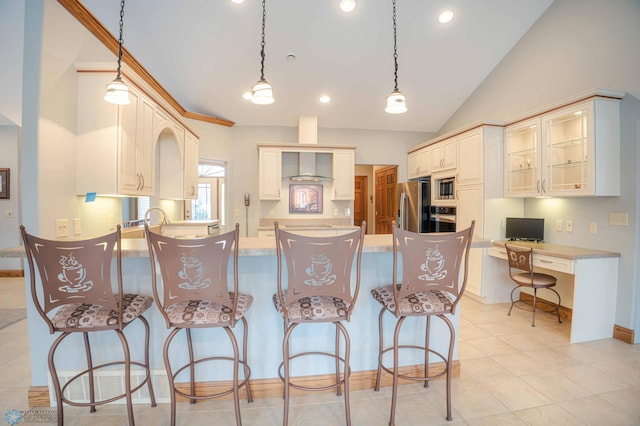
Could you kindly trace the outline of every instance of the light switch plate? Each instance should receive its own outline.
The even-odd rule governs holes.
[[[80,235],[81,233],[81,223],[80,218],[75,218],[73,219],[74,235]]]
[[[597,234],[597,223],[595,222],[591,222],[589,225],[589,233],[592,234]]]
[[[610,213],[609,222],[610,225],[615,226],[628,226],[628,213]]]
[[[563,231],[563,221],[561,219],[557,219],[559,220],[556,220],[556,231],[561,232]]]
[[[568,232],[572,232],[573,230],[573,222],[569,220],[567,220],[566,223],[566,231]]]

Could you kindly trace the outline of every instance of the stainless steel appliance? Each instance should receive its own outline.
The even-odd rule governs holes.
[[[429,179],[422,179],[422,180],[399,183],[396,191],[397,195],[396,210],[398,215],[397,220],[400,228],[413,232],[418,232],[422,233],[429,232],[429,210],[431,197],[430,192],[431,188]]]
[[[432,176],[433,182],[433,191],[434,191],[432,200],[435,205],[441,202],[450,206],[448,202],[455,202],[455,196],[456,192],[455,183],[455,177],[447,173],[442,174],[437,176]]]
[[[456,207],[430,206],[430,216],[429,232],[456,232]]]

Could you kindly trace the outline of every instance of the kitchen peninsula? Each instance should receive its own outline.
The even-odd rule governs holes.
[[[247,315],[249,326],[248,358],[251,369],[251,377],[257,397],[281,392],[278,367],[281,361],[281,345],[282,321],[274,309],[271,299],[276,287],[277,262],[274,238],[241,237],[239,247],[239,283],[241,291],[252,294],[255,299]],[[379,307],[369,294],[370,289],[392,282],[392,242],[391,235],[366,235],[362,259],[360,292],[351,322],[346,324],[352,341],[352,388],[371,386],[377,364],[377,318]],[[125,290],[151,295],[151,275],[147,244],[144,239],[127,239],[122,241],[123,253],[123,277]],[[46,391],[48,371],[44,359],[53,338],[33,307],[28,294],[28,318],[30,346],[32,355],[32,395]],[[151,367],[160,402],[165,394],[163,387],[166,382],[162,358],[162,346],[168,332],[157,308],[153,307],[146,314],[151,326]],[[318,331],[317,327],[311,332],[301,326],[296,343],[303,349],[324,344],[332,346],[334,337],[331,327]],[[92,345],[101,358],[114,356],[119,349],[113,342],[113,333],[105,333],[92,340]],[[204,345],[228,344],[225,336],[217,330],[202,330],[194,334],[196,351]],[[84,361],[83,355],[75,351],[62,349],[66,354],[59,361],[59,370],[71,375]],[[197,382],[209,382],[229,379],[229,375],[204,367],[197,371]],[[443,351],[449,341],[444,326],[432,328],[432,346],[437,350]],[[329,373],[334,367],[329,362],[314,364],[313,370],[303,372],[315,376]],[[0,251],[0,257],[23,257],[24,253],[22,246]],[[406,366],[417,365],[422,362],[417,356],[401,358],[401,364]],[[472,243],[472,248],[489,247],[490,241],[477,240]],[[459,374],[456,346],[454,353],[454,374]],[[459,326],[459,311],[452,319],[457,331]],[[141,330],[133,328],[126,330],[131,335],[140,334]],[[132,347],[132,356],[139,356],[138,347]],[[145,396],[138,395],[137,402],[144,402]],[[42,400],[33,400],[30,395],[30,404],[34,405]]]

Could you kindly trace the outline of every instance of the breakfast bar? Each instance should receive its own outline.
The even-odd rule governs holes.
[[[258,395],[269,391],[264,388],[279,389],[278,368],[281,361],[282,321],[272,305],[272,296],[276,290],[277,266],[274,238],[241,237],[239,245],[239,285],[241,291],[253,295],[254,301],[247,315],[249,330],[248,356],[252,381]],[[352,339],[351,367],[353,379],[361,379],[360,386],[370,386],[377,366],[377,318],[380,306],[370,296],[370,289],[390,283],[392,279],[392,237],[388,235],[366,235],[363,249],[360,290],[351,321],[345,324]],[[147,242],[143,239],[123,239],[123,280],[126,291],[152,295],[151,274]],[[28,319],[32,369],[32,387],[47,386],[48,372],[45,358],[53,338],[33,307],[28,294]],[[166,379],[162,356],[162,347],[168,333],[163,318],[153,305],[145,314],[151,326],[151,368],[155,387],[161,389],[156,397],[162,403]],[[315,326],[312,333],[303,326],[298,329],[294,350],[333,345],[334,333],[330,323],[325,329]],[[73,336],[68,339],[69,345],[58,363],[60,373],[71,377],[80,365],[84,365],[84,355],[79,351],[72,350],[71,345],[82,343]],[[116,355],[120,348],[113,333],[100,333],[92,341],[97,363]],[[206,346],[210,352],[218,343],[226,345],[228,341],[220,330],[202,330],[193,332],[195,352]],[[231,374],[204,367],[196,370],[196,382],[228,380]],[[447,347],[448,337],[444,324],[433,324],[431,338],[434,349],[441,351]],[[319,376],[332,371],[334,367],[330,360],[325,364],[319,361],[298,370],[304,375]],[[139,357],[141,353],[135,338],[136,333],[143,333],[133,325],[125,331],[130,337],[132,357]],[[401,366],[419,365],[422,361],[416,353],[401,357]],[[22,246],[0,251],[0,257],[24,257]],[[476,240],[471,245],[476,248],[490,246],[488,240]],[[457,332],[459,325],[459,309],[452,320]],[[141,390],[135,402],[145,402],[145,396]],[[457,340],[454,352],[454,373],[457,363]],[[179,357],[187,355],[175,353],[177,363],[185,361]],[[101,382],[106,386],[112,382],[103,377]],[[225,345],[221,351],[229,351]],[[464,310],[464,301],[459,308]],[[420,331],[424,327],[413,327]],[[388,327],[394,326],[389,320]]]

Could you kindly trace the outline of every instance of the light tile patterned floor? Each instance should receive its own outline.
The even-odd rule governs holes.
[[[453,381],[453,422],[445,421],[444,381],[435,382],[426,390],[420,384],[402,385],[398,404],[397,425],[455,424],[472,425],[640,425],[640,345],[629,345],[613,339],[607,339],[572,345],[568,342],[570,323],[559,324],[552,315],[538,314],[536,328],[530,327],[530,313],[515,309],[511,317],[506,315],[508,305],[484,305],[467,297],[462,301],[459,352],[461,376]],[[30,376],[26,319],[0,330],[0,415],[4,417],[8,409],[26,409]],[[290,425],[321,426],[344,424],[343,400],[331,394],[309,394],[293,398]],[[387,425],[390,402],[390,388],[384,388],[376,394],[372,389],[352,392],[352,421],[354,426]],[[178,404],[178,425],[235,425],[231,401],[212,400],[194,405]],[[91,414],[85,409],[65,408],[66,425],[126,425],[126,413],[123,405],[100,406],[97,413]],[[243,424],[249,426],[273,426],[282,424],[282,398],[257,399],[253,404],[242,403]],[[0,278],[0,308],[25,306],[23,279]],[[157,408],[135,405],[136,424],[159,426],[168,425],[169,405],[161,404]]]

